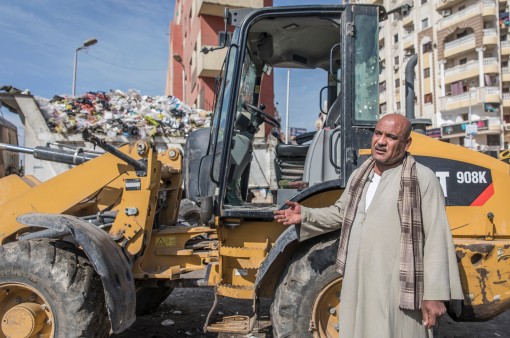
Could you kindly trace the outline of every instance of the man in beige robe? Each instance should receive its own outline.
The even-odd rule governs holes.
[[[417,163],[416,168],[421,200],[423,235],[423,296],[420,309],[406,310],[399,307],[400,288],[399,269],[401,254],[401,232],[398,203],[403,158],[411,142],[410,132],[411,124],[404,116],[397,114],[383,116],[376,126],[372,140],[372,157],[375,161],[375,165],[363,190],[349,235],[341,295],[340,315],[340,336],[367,338],[374,337],[403,338],[432,336],[432,328],[446,311],[443,301],[463,298],[452,238],[445,211],[444,197],[438,180],[431,170]],[[344,193],[332,207],[315,209],[305,208],[294,202],[288,202],[288,209],[275,212],[275,220],[288,225],[297,224],[300,241],[341,227],[344,218],[348,194]],[[352,184],[353,173],[347,185],[346,192]]]

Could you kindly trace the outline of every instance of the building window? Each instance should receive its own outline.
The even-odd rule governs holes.
[[[399,112],[401,108],[401,102],[400,101],[396,103],[396,108]]]
[[[383,81],[379,83],[379,91],[380,93],[386,91],[386,83],[387,82]]]
[[[500,146],[500,137],[497,133],[496,135],[487,135],[487,145],[490,146]]]
[[[467,63],[467,58],[463,58],[459,60],[459,65],[462,65]]]
[[[426,18],[421,21],[422,30],[428,27],[428,18]]]
[[[421,0],[421,3],[422,5],[427,3],[429,1],[427,0]]]
[[[399,38],[398,34],[395,34],[394,37],[394,43],[398,43],[399,39]]]
[[[426,94],[425,94],[424,98],[424,102],[425,104],[432,103],[432,94],[430,93]]]
[[[396,78],[398,79],[395,79],[395,87],[397,90],[400,86],[400,79]]]
[[[458,11],[464,10],[466,8],[465,5],[462,5],[458,7]]]
[[[229,32],[222,31],[218,32],[218,46],[223,46],[223,44],[226,38],[226,46],[230,46],[232,35],[232,33],[230,32]]]
[[[429,78],[430,76],[430,68],[425,68],[423,74],[424,72],[424,78]]]
[[[431,51],[432,49],[432,42],[427,42],[429,43],[424,44],[422,48],[423,49],[423,53],[426,53]]]
[[[384,103],[380,105],[380,114],[386,114],[387,110],[387,108],[386,103]]]

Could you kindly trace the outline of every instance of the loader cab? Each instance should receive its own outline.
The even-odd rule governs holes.
[[[290,144],[285,140],[279,140],[275,148],[275,164],[295,155],[302,169],[301,184],[296,191],[311,194],[322,189],[334,189],[345,186],[348,176],[358,166],[357,149],[368,147],[371,133],[378,117],[378,22],[383,9],[379,6],[362,5],[312,6],[263,8],[255,11],[230,11],[231,24],[236,26],[225,60],[210,130],[200,131],[188,139],[189,147],[198,151],[188,152],[195,164],[186,176],[198,202],[211,198],[214,202],[214,214],[226,217],[261,218],[271,218],[275,204],[261,207],[247,202],[247,184],[250,178],[250,164],[253,158],[254,140],[258,131],[266,125],[270,125],[276,138],[282,134],[281,121],[263,107],[273,103],[261,100],[261,86],[267,85],[267,79],[279,69],[287,69],[320,72],[315,91],[316,109],[299,113],[316,116],[320,110],[324,110],[324,122],[317,131],[311,124],[308,140],[302,144]],[[304,76],[301,86],[308,86],[310,81]],[[192,178],[193,170],[197,173],[195,182]]]

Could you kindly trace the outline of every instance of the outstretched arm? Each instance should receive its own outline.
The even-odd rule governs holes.
[[[301,224],[302,219],[301,212],[301,206],[298,202],[287,201],[286,204],[289,208],[282,210],[278,210],[273,213],[275,214],[274,218],[277,222],[282,223],[285,225],[297,224],[295,225]]]

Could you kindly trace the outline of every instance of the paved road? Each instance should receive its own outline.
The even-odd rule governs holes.
[[[214,300],[213,290],[205,288],[193,288],[189,289],[175,289],[163,304],[150,314],[139,316],[133,326],[121,334],[112,336],[116,338],[138,338],[142,337],[155,338],[171,337],[226,338],[265,338],[272,337],[268,313],[270,307],[267,302],[263,303],[261,320],[254,331],[249,334],[229,334],[203,333],[202,328],[209,310]],[[440,325],[440,338],[484,338],[501,337],[510,338],[510,310],[490,321],[481,323],[457,323],[448,317],[443,318]],[[219,303],[212,317],[220,317],[238,314],[250,314],[251,302],[234,300],[224,298]]]

